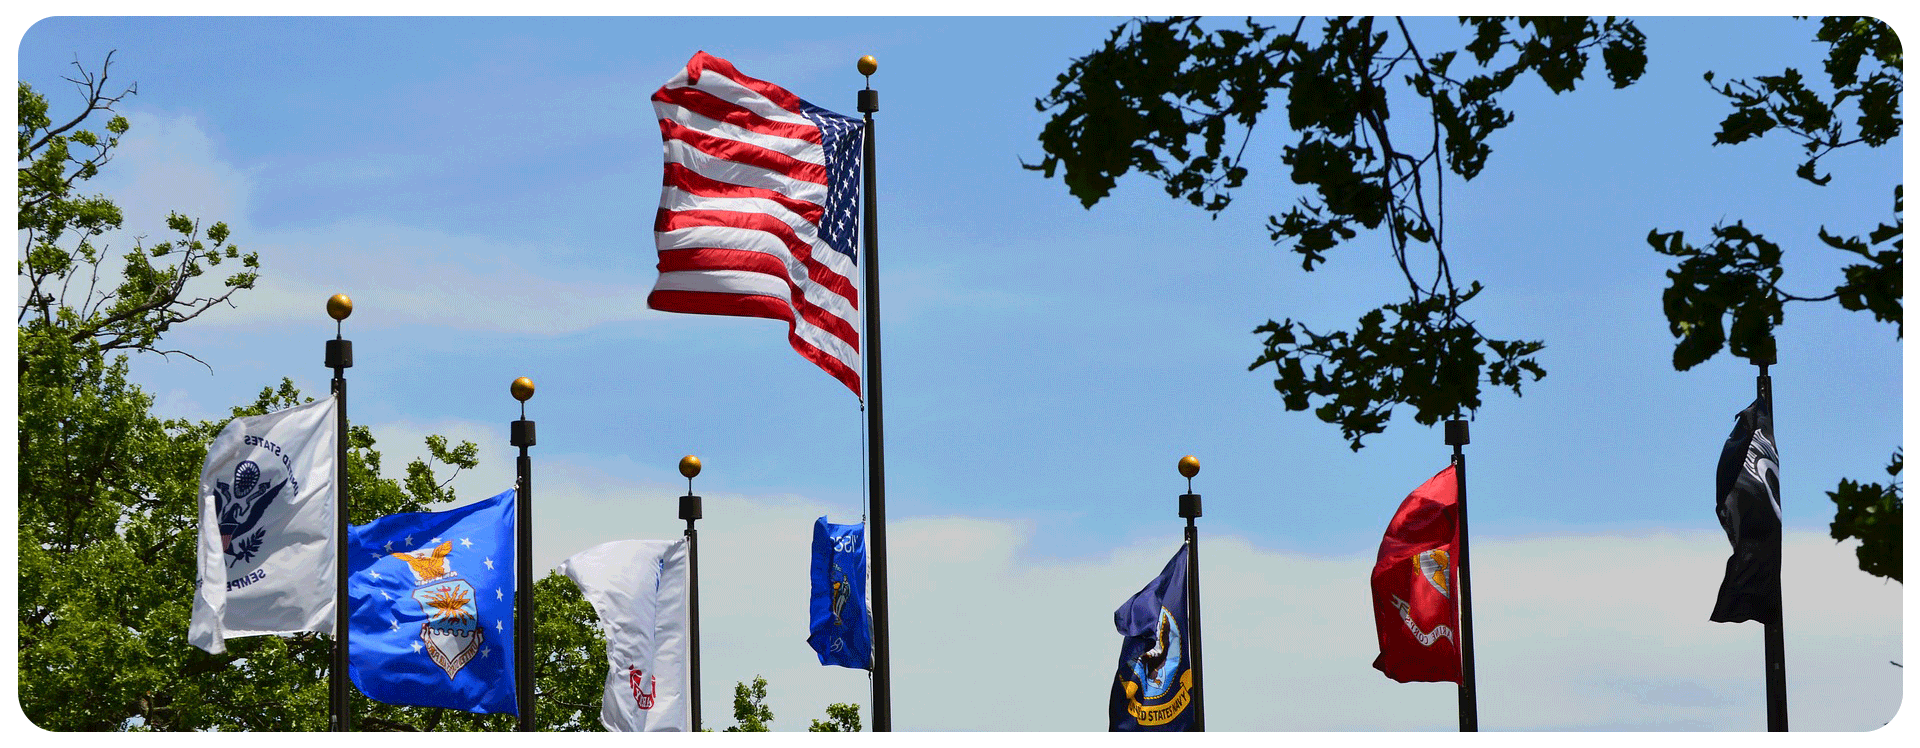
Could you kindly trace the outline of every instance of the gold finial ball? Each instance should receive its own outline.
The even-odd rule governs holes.
[[[1199,461],[1192,455],[1186,455],[1179,460],[1178,465],[1178,471],[1183,477],[1192,478],[1197,475],[1200,469]]]
[[[680,473],[685,477],[690,479],[697,476],[701,470],[701,462],[699,458],[693,455],[686,455],[680,461],[678,467]]]
[[[527,377],[518,377],[511,383],[510,390],[512,395],[517,401],[525,402],[533,396],[535,389],[533,381]]]
[[[352,314],[353,306],[352,300],[345,294],[336,294],[327,301],[327,312],[332,319],[340,322]]]
[[[857,70],[864,76],[872,76],[877,70],[877,60],[871,55],[861,56],[857,62]]]

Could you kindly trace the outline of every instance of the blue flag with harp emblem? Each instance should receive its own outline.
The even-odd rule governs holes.
[[[515,578],[515,492],[510,490],[489,499],[446,511],[393,514],[349,529],[349,674],[356,687],[371,699],[393,704],[440,707],[479,713],[517,713],[513,665]]]
[[[814,525],[812,548],[809,645],[817,652],[821,664],[872,670],[871,626],[866,602],[867,559],[863,524],[843,525],[828,523],[826,517],[820,517]]]

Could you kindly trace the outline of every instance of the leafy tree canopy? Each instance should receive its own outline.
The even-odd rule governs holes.
[[[152,413],[153,398],[128,380],[127,350],[161,353],[163,333],[252,286],[258,259],[231,246],[224,223],[199,233],[197,220],[172,214],[166,223],[181,238],[148,248],[137,239],[116,282],[105,277],[106,238],[123,220],[112,198],[78,192],[106,164],[128,124],[112,107],[135,89],[106,93],[110,55],[97,72],[70,77],[84,98],[77,115],[56,123],[46,99],[23,81],[19,86],[19,222],[26,250],[17,270],[27,291],[18,314],[18,694],[21,709],[33,723],[50,730],[321,730],[327,727],[330,639],[313,635],[244,637],[232,640],[225,655],[209,655],[185,641],[197,573],[198,478],[208,445],[226,422],[170,419]],[[540,729],[598,729],[604,646],[591,607],[566,578],[551,574],[537,583],[536,688]],[[346,434],[350,522],[361,523],[395,512],[428,510],[457,499],[439,472],[477,466],[476,445],[427,437],[427,459],[410,461],[404,482],[381,477],[381,458],[370,430],[356,425]],[[511,730],[514,717],[380,704],[354,695],[358,729]],[[311,401],[285,379],[230,415],[258,415]],[[224,260],[237,260],[245,270],[227,277],[222,290],[211,297],[187,298],[187,281]],[[81,127],[100,113],[112,114],[102,133]]]
[[[809,732],[861,732],[862,726],[858,704],[834,703],[826,707],[827,720],[813,719],[809,727]]]
[[[769,732],[774,716],[770,708],[764,702],[767,696],[767,682],[762,676],[756,675],[750,685],[744,682],[736,684],[733,706],[733,713],[736,724],[725,729],[725,732]]]
[[[1775,329],[1782,325],[1788,302],[1815,303],[1834,301],[1845,309],[1870,313],[1876,321],[1894,323],[1896,338],[1903,338],[1902,294],[1903,184],[1893,187],[1891,218],[1864,231],[1818,229],[1818,244],[1853,255],[1830,294],[1815,296],[1795,294],[1779,287],[1788,248],[1739,221],[1713,226],[1711,241],[1695,247],[1681,231],[1650,230],[1647,240],[1654,250],[1678,259],[1661,300],[1675,343],[1673,366],[1684,371],[1724,351],[1758,365],[1776,363]],[[1714,137],[1713,145],[1733,145],[1777,134],[1799,140],[1805,156],[1794,174],[1814,186],[1827,186],[1835,176],[1821,171],[1820,159],[1837,150],[1857,146],[1881,148],[1900,135],[1903,125],[1898,104],[1903,90],[1902,51],[1898,38],[1884,22],[1866,17],[1828,17],[1821,20],[1813,40],[1827,47],[1823,84],[1793,68],[1713,86],[1716,74],[1705,72],[1706,83],[1732,107]],[[1897,448],[1885,471],[1897,479],[1884,485],[1844,479],[1828,496],[1837,505],[1830,535],[1837,541],[1855,538],[1862,542],[1856,551],[1860,568],[1870,574],[1901,581],[1902,455]]]
[[[1411,405],[1417,422],[1428,425],[1475,410],[1487,385],[1520,393],[1523,382],[1546,374],[1536,359],[1542,341],[1487,338],[1461,308],[1482,290],[1478,282],[1457,280],[1449,268],[1444,229],[1444,183],[1449,176],[1469,181],[1483,170],[1492,152],[1490,136],[1515,120],[1499,97],[1529,74],[1556,93],[1574,90],[1596,52],[1613,87],[1629,86],[1644,73],[1646,39],[1628,19],[1462,17],[1473,38],[1459,49],[1425,49],[1402,20],[1344,17],[1274,26],[1248,19],[1238,26],[1210,27],[1194,17],[1129,21],[1112,32],[1103,47],[1074,61],[1036,108],[1052,115],[1039,137],[1046,156],[1025,168],[1060,178],[1088,208],[1107,196],[1120,178],[1134,169],[1163,183],[1168,194],[1211,212],[1223,211],[1255,165],[1244,156],[1256,126],[1270,106],[1283,105],[1291,139],[1279,159],[1304,194],[1288,210],[1268,218],[1269,239],[1297,254],[1307,272],[1364,230],[1382,230],[1407,283],[1407,298],[1366,313],[1352,330],[1318,332],[1290,318],[1257,326],[1265,348],[1248,368],[1275,367],[1275,386],[1289,410],[1307,410],[1338,428],[1354,450],[1385,427],[1395,404]],[[1411,93],[1422,106],[1418,127],[1390,128],[1389,91]],[[1412,256],[1430,252],[1431,264]]]

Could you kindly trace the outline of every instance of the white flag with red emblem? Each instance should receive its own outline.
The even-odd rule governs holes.
[[[560,563],[559,571],[575,582],[600,619],[608,660],[601,720],[609,731],[687,731],[691,730],[688,645],[689,621],[689,559],[686,539],[670,541],[623,540],[605,543],[580,552]]]

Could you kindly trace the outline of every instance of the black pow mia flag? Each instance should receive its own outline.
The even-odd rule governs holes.
[[[1710,620],[1718,622],[1758,621],[1775,625],[1781,621],[1781,515],[1778,453],[1773,438],[1770,401],[1760,397],[1738,414],[1734,428],[1725,444],[1718,463],[1716,514],[1733,548]]]

